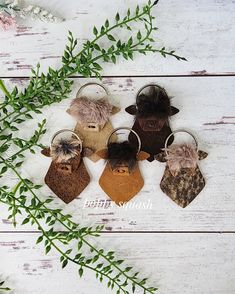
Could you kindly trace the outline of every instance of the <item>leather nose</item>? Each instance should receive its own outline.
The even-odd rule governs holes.
[[[148,127],[152,128],[155,127],[155,122],[154,121],[150,121],[149,123],[148,121]]]
[[[126,173],[126,170],[121,168],[120,168],[116,171],[119,173],[123,173],[121,174]]]

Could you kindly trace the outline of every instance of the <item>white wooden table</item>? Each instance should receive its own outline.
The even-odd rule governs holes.
[[[231,0],[167,0],[159,2],[154,11],[157,17],[156,22],[159,29],[156,36],[158,45],[177,50],[178,54],[186,57],[189,62],[179,62],[171,58],[164,59],[158,55],[137,56],[134,62],[119,60],[117,66],[105,64],[103,82],[120,104],[122,111],[112,118],[114,126],[131,126],[133,121],[131,116],[124,112],[124,108],[135,101],[135,94],[142,85],[152,82],[163,85],[172,97],[172,104],[181,110],[171,121],[172,128],[186,127],[197,134],[201,148],[210,154],[200,165],[207,182],[206,187],[194,201],[185,209],[179,207],[160,191],[159,184],[165,166],[157,162],[142,162],[141,167],[145,182],[144,188],[132,201],[136,203],[143,200],[152,202],[152,209],[122,210],[116,207],[103,209],[82,208],[87,200],[107,199],[97,182],[104,166],[102,161],[95,163],[85,160],[92,177],[92,182],[80,197],[67,206],[55,197],[55,204],[73,214],[75,221],[85,224],[105,224],[105,231],[99,241],[106,248],[114,248],[120,257],[124,257],[146,275],[150,276],[163,294],[235,294],[235,288],[235,93],[235,3]],[[60,57],[66,42],[67,31],[71,30],[82,42],[91,32],[94,22],[98,25],[117,12],[124,12],[127,6],[134,7],[137,1],[124,0],[116,1],[111,4],[109,0],[49,1],[42,0],[40,4],[64,14],[67,21],[57,25],[28,21],[21,23],[16,31],[0,32],[0,75],[10,87],[26,85],[31,70],[39,60],[45,71],[49,65],[56,68],[60,67]],[[34,245],[39,233],[28,226],[13,228],[11,222],[7,220],[7,209],[1,206],[0,225],[0,273],[8,279],[8,284],[19,294],[55,293],[60,294],[66,292],[73,294],[113,293],[96,280],[93,273],[87,272],[84,278],[79,279],[75,268],[71,265],[62,271],[56,252],[45,257],[43,247]],[[34,118],[33,127],[43,117],[47,118],[48,136],[43,138],[43,143],[48,144],[50,136],[61,128],[73,128],[74,122],[65,111],[71,100],[46,108],[43,114]],[[39,154],[29,157],[22,173],[42,184],[50,161]],[[73,98],[79,86],[88,80],[75,76],[74,90],[70,97]],[[142,5],[146,1],[138,1]],[[45,187],[46,193],[51,192]]]

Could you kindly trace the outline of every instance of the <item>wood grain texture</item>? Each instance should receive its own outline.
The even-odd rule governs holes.
[[[120,101],[121,112],[112,117],[113,127],[124,126],[132,126],[134,117],[124,112],[125,107],[135,102],[135,95],[140,87],[150,82],[158,83],[165,87],[172,99],[172,104],[181,110],[171,120],[171,129],[184,128],[190,130],[197,136],[200,149],[210,153],[208,157],[200,162],[200,168],[206,180],[206,187],[187,208],[183,209],[170,200],[160,189],[159,184],[165,168],[165,164],[156,161],[151,163],[146,161],[140,163],[141,170],[145,181],[145,186],[139,194],[129,202],[133,206],[126,209],[121,209],[114,205],[110,207],[111,203],[97,183],[104,167],[104,160],[94,163],[85,158],[85,163],[92,178],[91,182],[78,199],[66,206],[55,196],[55,207],[64,207],[66,211],[72,213],[76,221],[84,224],[103,223],[107,231],[227,231],[235,231],[235,198],[233,197],[235,188],[235,135],[235,106],[234,93],[235,77],[211,78],[189,77],[187,78],[108,78],[103,80],[104,85],[108,88],[114,101]],[[19,135],[26,139],[31,131],[42,118],[47,118],[47,133],[42,139],[43,144],[48,145],[52,135],[57,131],[64,128],[71,128],[75,127],[75,122],[66,112],[67,107],[74,96],[79,86],[89,80],[83,79],[75,79],[74,90],[69,100],[53,105],[49,108],[45,108],[42,115],[35,115],[33,120],[21,126]],[[50,159],[42,156],[39,151],[36,155],[29,154],[21,173],[25,176],[40,184],[44,184],[44,178],[50,163]],[[6,208],[2,208],[0,230],[4,231],[13,229],[10,222],[6,220],[7,214]],[[53,194],[45,185],[42,191],[41,198]],[[23,86],[26,80],[10,79],[11,85],[17,84]],[[31,226],[19,226],[17,230],[32,230]],[[93,202],[108,205],[105,207],[92,207]],[[15,178],[8,178],[3,181],[13,183]],[[139,206],[144,204],[150,209],[145,209]]]
[[[234,294],[235,290],[235,281],[234,277],[235,267],[235,253],[234,249],[235,235],[227,234],[196,234],[192,235],[186,234],[144,234],[146,235],[136,234],[129,235],[124,234],[106,235],[99,238],[99,243],[103,248],[115,248],[120,258],[125,257],[128,263],[141,271],[143,276],[149,276],[152,284],[160,288],[159,294],[180,294],[184,293],[197,294]],[[70,294],[90,294],[96,293],[109,294],[113,293],[97,281],[94,274],[86,270],[84,278],[79,279],[75,265],[69,264],[63,271],[59,263],[57,254],[52,252],[45,257],[43,247],[34,244],[38,234],[15,234],[0,234],[0,272],[5,272],[8,278],[7,283],[15,290],[14,293],[25,294],[53,293],[61,294],[69,291]]]
[[[104,67],[104,75],[161,75],[190,74],[195,75],[218,74],[235,74],[235,66],[234,62],[235,52],[235,30],[234,22],[235,14],[235,6],[232,0],[209,0],[205,1],[201,0],[179,1],[170,0],[166,1],[160,1],[154,9],[154,14],[156,18],[156,24],[159,29],[154,36],[158,48],[164,46],[170,50],[174,49],[178,54],[187,58],[189,62],[179,62],[171,57],[166,59],[156,54],[136,57],[134,62],[120,59],[117,67],[107,63]],[[44,6],[65,17],[67,21],[60,24],[47,24],[32,20],[20,21],[16,31],[0,32],[1,43],[0,48],[0,76],[29,76],[31,68],[36,66],[39,60],[44,71],[49,65],[57,68],[60,64],[60,57],[65,47],[66,41],[66,35],[69,29],[78,37],[79,44],[91,37],[94,23],[98,28],[108,18],[114,16],[118,10],[123,16],[129,6],[134,9],[137,3],[141,5],[147,2],[143,0],[133,1],[129,0],[123,1],[115,1],[115,5],[111,5],[109,0],[96,1],[88,0],[70,0],[68,5],[64,5],[64,1],[50,0],[52,1],[41,0],[40,5]],[[129,33],[123,32],[122,38],[129,38]],[[113,34],[118,37],[120,30]],[[39,1],[33,0],[33,4]]]
[[[124,108],[135,101],[135,95],[140,87],[150,82],[154,82],[164,86],[172,97],[172,104],[181,110],[171,121],[171,129],[186,128],[198,136],[200,149],[209,152],[208,158],[200,162],[200,166],[207,183],[205,189],[187,208],[183,209],[170,200],[158,187],[166,165],[156,162],[150,163],[146,161],[141,163],[141,169],[145,182],[144,188],[130,203],[137,208],[120,209],[111,203],[98,185],[98,180],[104,167],[102,160],[94,164],[88,159],[84,159],[93,181],[77,199],[67,206],[54,195],[53,207],[62,208],[68,213],[72,214],[75,221],[83,225],[104,224],[105,230],[101,237],[92,241],[100,247],[116,250],[119,257],[125,259],[145,276],[149,276],[159,289],[159,294],[235,294],[235,253],[234,249],[235,239],[235,101],[234,97],[235,87],[235,28],[234,24],[235,12],[234,0],[180,0],[160,1],[154,9],[158,30],[155,36],[157,46],[164,46],[187,58],[189,62],[179,62],[170,57],[164,60],[160,55],[136,56],[134,62],[119,59],[117,65],[105,64],[103,74],[108,77],[102,81],[109,90],[113,101],[120,104],[122,111],[111,118],[114,126],[132,126],[134,118],[124,112]],[[40,61],[44,72],[49,66],[59,68],[68,30],[73,31],[80,44],[91,36],[93,25],[99,26],[118,11],[123,15],[128,7],[145,4],[146,0],[133,1],[129,0],[115,1],[115,5],[110,5],[110,1],[70,0],[67,5],[62,1],[31,0],[30,2],[42,5],[65,17],[68,21],[57,25],[28,20],[20,21],[16,31],[0,32],[0,77],[10,77],[4,80],[9,87],[16,85],[23,89],[27,84],[27,80],[21,77],[28,77],[32,68]],[[7,278],[7,283],[13,290],[10,294],[68,293],[73,294],[113,293],[95,279],[94,274],[86,271],[84,279],[79,279],[76,267],[70,264],[65,270],[61,270],[58,253],[52,252],[46,256],[42,245],[34,245],[39,235],[36,229],[28,225],[20,226],[22,219],[18,219],[18,225],[15,230],[8,219],[7,207],[0,205],[0,278]],[[69,100],[44,109],[42,115],[35,115],[33,120],[21,125],[19,136],[26,138],[43,118],[47,118],[47,133],[42,140],[45,145],[49,144],[52,134],[62,128],[74,128],[75,122],[65,111],[80,85],[88,81],[87,79],[75,79],[74,88]],[[21,173],[41,185],[51,160],[42,156],[39,151],[36,155],[29,155]],[[13,185],[16,180],[14,175],[3,179],[4,183]],[[45,186],[40,195],[41,199],[53,193]],[[128,34],[117,31],[114,35],[129,38]],[[141,203],[147,205],[150,209],[138,208]],[[104,207],[91,207],[98,204]]]

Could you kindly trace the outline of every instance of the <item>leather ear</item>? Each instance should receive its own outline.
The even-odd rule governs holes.
[[[120,108],[116,106],[113,106],[112,111],[112,115],[113,115],[119,112],[120,110]]]
[[[91,155],[95,152],[90,148],[87,147],[83,148],[83,156],[86,157],[92,156]]]
[[[71,110],[69,109],[67,109],[66,112],[71,115]]]
[[[131,105],[125,108],[125,110],[126,112],[132,115],[136,115],[137,111],[137,109],[136,105]]]
[[[171,116],[177,114],[179,111],[179,109],[173,106],[171,106]]]
[[[46,148],[42,150],[41,149],[41,154],[42,154],[47,157],[50,157],[50,148]]]
[[[99,157],[103,159],[107,159],[108,155],[108,150],[106,149],[102,149],[95,152],[95,154],[99,156]]]
[[[166,162],[165,153],[166,152],[162,152],[154,156],[155,159],[160,162]]]
[[[137,159],[138,161],[142,161],[150,157],[150,154],[146,152],[142,151],[140,151],[137,155]]]
[[[199,160],[205,159],[208,155],[208,153],[201,150],[198,151]]]

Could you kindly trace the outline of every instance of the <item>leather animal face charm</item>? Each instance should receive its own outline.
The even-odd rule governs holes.
[[[180,206],[184,208],[185,207],[194,200],[197,195],[201,192],[205,185],[205,180],[198,166],[198,161],[207,157],[207,153],[200,150],[199,151],[192,145],[187,144],[177,145],[174,144],[167,148],[166,148],[164,152],[160,153],[156,156],[156,159],[161,162],[166,162],[166,167],[160,184],[161,190]]]
[[[45,177],[45,182],[52,191],[62,200],[66,203],[68,203],[75,199],[86,187],[90,181],[90,177],[84,164],[83,159],[84,152],[82,152],[81,145],[81,141],[73,139],[66,140],[61,138],[58,142],[52,143],[51,147],[46,149],[42,150],[42,154],[48,157],[52,157],[52,161],[48,171]]]
[[[150,156],[147,153],[142,151],[138,152],[138,149],[129,142],[125,141],[123,142],[117,142],[109,143],[106,149],[101,150],[97,152],[97,155],[107,161],[106,165],[102,174],[99,180],[99,184],[106,194],[118,205],[122,205],[128,201],[132,198],[143,188],[144,182],[139,168],[138,161],[146,159]]]
[[[89,83],[82,86],[79,90],[77,94],[77,98],[73,100],[67,112],[76,119],[77,123],[74,132],[79,135],[83,142],[83,146],[92,150],[93,152],[89,158],[94,162],[99,159],[95,152],[98,150],[105,148],[106,141],[109,135],[113,129],[112,125],[110,121],[110,116],[116,113],[120,110],[119,108],[110,104],[107,97],[108,93],[106,89],[102,85],[95,83]],[[79,96],[84,88],[92,85],[97,85],[101,87],[106,92],[102,98],[98,99],[94,99],[87,96]],[[115,137],[112,139],[115,140]]]
[[[156,85],[147,85],[140,89],[137,95],[136,101],[136,105],[131,105],[125,109],[128,113],[135,116],[135,120],[134,124],[132,128],[139,136],[141,140],[141,150],[142,150],[150,154],[149,161],[153,161],[155,155],[159,153],[164,146],[165,141],[167,137],[172,133],[171,129],[169,125],[169,117],[179,112],[178,109],[170,105],[170,100],[167,94],[164,89]],[[129,138],[129,139],[133,144],[137,144],[135,136],[131,132]],[[169,139],[169,145],[174,141],[172,136],[170,141]],[[143,90],[148,87],[149,91],[144,93]]]

